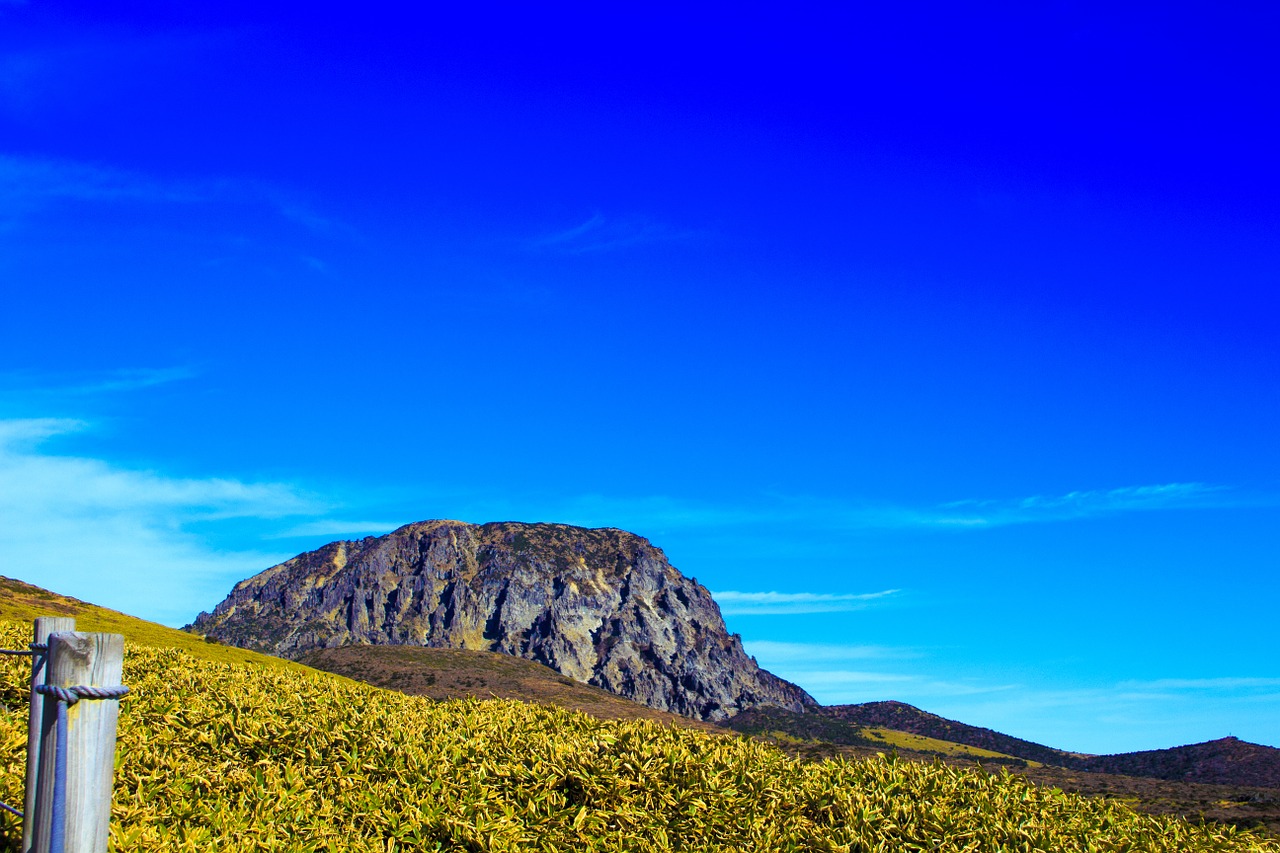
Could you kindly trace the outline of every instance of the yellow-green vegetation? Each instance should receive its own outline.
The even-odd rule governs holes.
[[[799,762],[767,744],[638,721],[602,721],[572,711],[505,700],[433,702],[310,672],[199,659],[185,651],[128,643],[124,679],[133,691],[122,701],[111,849],[122,851],[290,850],[367,851],[424,850],[479,851],[555,850],[900,851],[1280,851],[1280,844],[1245,833],[1135,813],[1122,805],[1031,786],[1019,777],[880,758],[864,761]],[[20,801],[26,722],[26,661],[0,658],[0,800]],[[26,642],[28,624],[0,622],[0,645],[11,648]],[[19,829],[7,815],[0,823],[0,851],[17,850]]]
[[[868,740],[884,745],[889,748],[931,753],[955,757],[964,757],[977,759],[988,758],[1012,758],[1005,754],[972,746],[884,728],[865,728],[860,730],[860,734]],[[1037,763],[1028,762],[1033,765]]]
[[[667,724],[723,733],[722,727],[646,706],[591,685],[577,682],[540,663],[500,653],[484,651],[397,646],[360,645],[309,651],[299,661],[313,668],[345,676],[370,685],[439,700],[473,697],[478,699],[505,698],[561,707],[584,712],[601,719],[648,719]]]

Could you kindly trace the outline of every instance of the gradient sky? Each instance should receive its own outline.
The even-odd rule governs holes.
[[[1280,182],[1275,12],[1061,4],[985,10],[917,4],[835,15],[819,7],[559,7],[554,11],[485,6],[448,14],[377,2],[275,9],[272,4],[0,1],[0,573],[175,626],[214,606],[236,581],[304,550],[430,518],[542,521],[625,528],[645,536],[716,594],[728,622],[762,664],[829,703],[891,699],[1058,747],[1098,753],[1158,748],[1230,735],[1280,747],[1280,451]]]

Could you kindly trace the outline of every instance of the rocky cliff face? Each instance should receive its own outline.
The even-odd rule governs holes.
[[[225,643],[293,658],[313,649],[365,643],[491,650],[538,661],[570,677],[653,707],[702,720],[723,720],[749,707],[772,705],[798,711],[817,704],[804,690],[759,668],[744,652],[739,636],[728,634],[719,610],[706,588],[680,574],[657,548],[641,537],[616,529],[588,529],[552,524],[495,523],[475,525],[454,521],[429,521],[408,525],[384,537],[334,543],[284,562],[240,583],[212,614],[202,613],[190,628]]]

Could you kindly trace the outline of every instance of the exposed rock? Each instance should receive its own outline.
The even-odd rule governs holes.
[[[226,643],[296,659],[308,650],[357,644],[410,645],[495,651],[538,661],[565,675],[653,707],[702,720],[722,720],[750,707],[771,705],[798,711],[817,704],[804,690],[759,668],[744,652],[739,636],[728,634],[720,612],[707,589],[674,569],[660,550],[641,537],[620,530],[506,522],[479,525],[439,520],[411,524],[383,537],[332,543],[242,580],[212,614],[202,613],[190,629]]]

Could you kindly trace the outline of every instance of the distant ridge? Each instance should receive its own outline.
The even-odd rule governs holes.
[[[1090,757],[1076,761],[1075,768],[1095,772],[1156,778],[1165,780],[1280,788],[1280,749],[1247,742],[1231,736],[1206,742],[1166,749]]]

